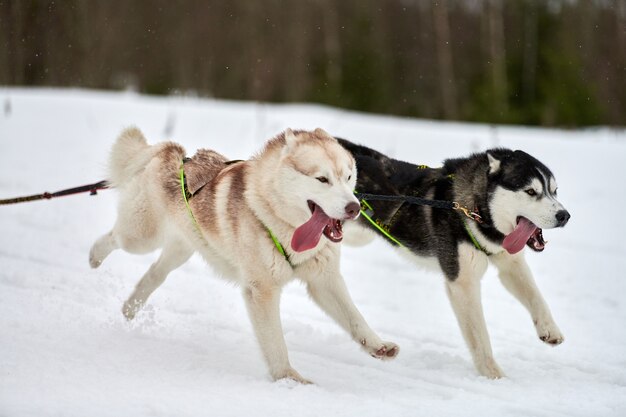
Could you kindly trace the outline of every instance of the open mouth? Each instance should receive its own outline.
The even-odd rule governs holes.
[[[543,239],[542,229],[537,227],[526,243],[530,248],[537,252],[543,251],[547,242]]]
[[[334,242],[339,242],[343,239],[342,224],[341,220],[331,218],[325,214],[325,212],[317,204],[310,200],[307,201],[310,210],[314,218],[316,215],[325,216],[328,220],[328,221],[323,230],[323,234],[330,240]]]
[[[294,251],[300,252],[314,248],[318,244],[322,234],[332,242],[340,242],[343,238],[342,224],[341,220],[335,219],[328,216],[319,205],[308,199],[308,206],[312,214],[311,218],[305,223],[298,227],[295,231],[291,241],[291,246]]]
[[[517,253],[523,249],[524,245],[526,245],[536,252],[540,252],[544,250],[547,242],[543,239],[542,229],[523,216],[519,216],[517,219],[517,224],[513,231],[505,237],[502,246],[511,254]]]

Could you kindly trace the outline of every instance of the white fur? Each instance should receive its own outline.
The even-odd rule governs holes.
[[[523,306],[527,309],[530,314],[539,337],[544,342],[555,345],[563,342],[564,338],[555,322],[547,305],[535,283],[531,272],[523,256],[523,252],[513,255],[503,252],[490,258],[498,270],[500,279],[507,290],[518,299]]]
[[[492,256],[488,257],[467,244],[459,248],[459,258],[461,265],[461,271],[457,280],[446,283],[449,297],[477,370],[483,375],[490,378],[502,378],[504,374],[494,359],[481,305],[480,281],[488,258],[497,268],[502,283],[507,290],[513,294],[530,313],[539,338],[546,343],[556,345],[562,343],[564,339],[535,283],[531,272],[524,258],[524,251],[511,255],[500,246],[484,238],[476,224],[471,221],[468,225],[479,242]],[[546,181],[550,190],[545,190],[542,182],[535,177],[522,190],[514,191],[499,187],[494,191],[489,207],[495,227],[505,235],[513,231],[520,215],[525,217],[541,228],[552,228],[557,226],[556,213],[565,208],[555,199],[556,183],[553,177]],[[537,195],[532,196],[527,193],[527,189],[533,189]]]
[[[164,282],[169,272],[184,264],[196,250],[220,273],[241,286],[249,316],[271,375],[275,379],[290,378],[303,383],[308,383],[290,364],[281,325],[279,308],[281,288],[296,276],[305,282],[312,299],[331,317],[369,354],[380,359],[392,359],[399,351],[397,344],[382,341],[370,328],[351,300],[339,270],[340,246],[323,237],[315,248],[301,253],[294,252],[289,244],[295,228],[309,219],[311,214],[306,200],[312,199],[331,217],[343,219],[346,215],[346,204],[357,201],[352,192],[356,179],[354,162],[350,155],[333,140],[303,142],[307,135],[287,131],[282,149],[263,153],[258,157],[242,163],[247,171],[244,200],[235,216],[228,204],[235,165],[224,168],[214,182],[213,208],[217,222],[202,219],[203,209],[196,196],[189,201],[200,225],[202,236],[196,230],[178,191],[167,191],[156,178],[176,178],[180,164],[175,155],[160,152],[167,144],[148,146],[138,129],[124,131],[113,147],[111,161],[111,176],[120,192],[118,216],[113,229],[95,242],[90,252],[90,265],[96,269],[114,249],[121,248],[132,253],[144,253],[162,248],[161,256],[143,276],[123,307],[123,314],[132,320],[151,295]],[[270,227],[289,255],[294,269],[278,251],[268,236],[266,227]],[[308,176],[290,166],[289,160],[313,172]],[[330,183],[324,184],[316,179],[315,175],[328,177]]]
[[[377,236],[376,232],[373,231],[372,228],[367,228],[360,225],[356,222],[346,222],[343,227],[344,233],[344,238],[343,243],[355,247],[364,246],[372,242]]]
[[[495,360],[483,312],[481,292],[481,281],[490,260],[497,269],[502,284],[529,312],[539,337],[542,341],[551,345],[558,345],[564,341],[564,337],[554,320],[548,307],[535,283],[531,272],[524,258],[523,251],[511,256],[502,246],[486,239],[475,222],[468,221],[467,225],[479,243],[490,255],[478,250],[472,244],[464,243],[458,244],[459,273],[455,280],[446,280],[446,291],[464,338],[469,349],[475,366],[480,374],[492,379],[502,378],[506,376]],[[490,201],[489,209],[496,228],[505,235],[511,232],[515,228],[518,216],[524,216],[540,228],[552,228],[557,226],[556,213],[565,208],[556,199],[556,183],[553,177],[549,177],[542,172],[544,182],[537,178],[531,179],[527,186],[516,192],[499,186],[494,192]],[[365,244],[377,233],[360,225],[349,230],[350,239],[345,239],[348,244]],[[408,256],[416,265],[440,269],[437,257],[421,257],[403,248],[399,248],[401,254]],[[500,162],[488,153],[490,175],[501,169]],[[527,189],[533,189],[537,195],[532,196],[527,193]],[[428,194],[425,198],[433,198],[433,194]]]
[[[460,274],[455,281],[446,281],[447,293],[463,335],[471,354],[476,368],[480,374],[492,379],[497,379],[506,376],[494,358],[482,308],[480,281],[486,270],[489,258],[497,269],[502,285],[529,311],[539,337],[543,342],[553,345],[558,345],[564,341],[564,337],[555,323],[548,306],[539,292],[522,252],[512,255],[505,251],[501,251],[489,257],[481,252],[477,252],[473,246],[464,243],[459,245]]]
[[[488,152],[487,154],[489,165],[489,173],[492,174],[496,173],[500,170],[501,162],[490,154]]]
[[[557,226],[556,213],[564,209],[563,205],[554,197],[552,193],[545,193],[541,182],[537,179],[533,179],[528,185],[521,190],[514,191],[501,187],[496,188],[493,193],[490,205],[494,226],[502,233],[506,235],[513,231],[517,223],[517,217],[522,216],[528,219],[540,228],[553,228]],[[528,195],[525,190],[532,189],[538,194],[535,196]]]
[[[482,306],[480,281],[488,266],[487,256],[476,251],[472,245],[465,243],[458,245],[460,269],[458,277],[454,281],[446,280],[446,287],[447,293],[463,335],[471,353],[475,365],[480,374],[492,378],[502,378],[504,374],[494,359],[484,318]]]
[[[306,201],[312,200],[322,208],[327,215],[333,218],[343,219],[345,215],[345,208],[350,202],[359,203],[353,192],[356,186],[356,168],[354,162],[348,159],[331,162],[326,148],[317,146],[313,143],[300,143],[295,139],[290,137],[287,131],[285,136],[287,143],[276,166],[266,166],[267,170],[277,171],[275,176],[267,176],[263,179],[272,183],[262,184],[262,188],[268,188],[278,197],[277,201],[289,201],[300,210],[283,210],[279,207],[275,206],[275,214],[281,217],[294,226],[300,225],[310,217],[310,211]],[[310,172],[306,181],[302,178],[303,174],[284,163],[288,159],[295,160]],[[324,177],[328,179],[327,183],[319,182],[318,177]],[[320,129],[315,131],[330,137],[327,133]]]

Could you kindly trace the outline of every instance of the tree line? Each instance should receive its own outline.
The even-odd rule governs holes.
[[[221,98],[275,102],[316,102],[362,111],[438,119],[554,126],[626,125],[626,0],[179,0],[62,0],[0,0],[0,84],[23,86],[68,86],[107,89],[131,88],[147,94],[191,94]]]

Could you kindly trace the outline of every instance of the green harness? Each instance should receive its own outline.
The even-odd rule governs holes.
[[[269,236],[272,240],[277,249],[283,256],[292,268],[295,266],[291,263],[289,255],[287,254],[282,245],[270,229],[266,226],[265,227]]]
[[[361,199],[361,206],[360,213],[370,224],[391,242],[400,247],[405,248],[405,246],[396,238],[389,233],[388,228],[382,221],[375,219],[373,207],[364,199]],[[179,174],[181,186],[181,192],[190,218],[196,230],[200,237],[204,238],[199,225],[193,213],[188,200],[194,195],[187,190],[184,171],[184,160],[181,164]],[[289,255],[286,252],[283,246],[278,239],[273,233],[269,227],[263,225],[267,231],[270,238],[278,251],[285,259],[293,269],[294,265],[291,263]],[[462,218],[464,227],[470,239],[476,248],[488,255],[490,254],[478,241],[472,232],[465,218]],[[356,190],[354,193],[359,194]]]
[[[194,216],[189,203],[188,199],[194,196],[187,190],[184,171],[184,161],[181,164],[179,173],[182,195],[188,211],[188,213],[199,235],[203,237],[200,227]]]
[[[367,219],[370,223],[375,228],[392,242],[401,247],[406,247],[401,243],[387,231],[383,224],[377,220],[374,220],[374,211],[370,204],[366,200],[362,199],[361,202],[361,208],[360,212],[363,217]],[[357,193],[355,190],[355,194]]]
[[[484,253],[488,256],[492,254],[484,247],[478,242],[475,236],[472,232],[465,218],[462,218],[464,227],[470,239],[476,248]]]
[[[184,171],[184,160],[181,164],[179,172],[182,196],[188,211],[189,216],[191,219],[199,236],[204,239],[202,232],[198,223],[193,213],[189,203],[189,199],[194,196],[188,190],[186,186],[185,176]],[[273,242],[280,254],[282,255],[292,268],[294,267],[289,258],[289,256],[284,249],[282,245],[273,233],[268,227],[264,225],[267,231],[269,236]],[[231,163],[240,161],[230,161]]]
[[[360,212],[363,217],[367,219],[370,224],[393,243],[400,247],[404,248],[405,246],[396,238],[388,232],[389,227],[379,220],[374,218],[374,211],[372,207],[365,199],[361,199],[361,208]],[[462,217],[464,228],[470,239],[475,247],[487,255],[491,255],[478,241],[471,230],[465,218]],[[354,194],[359,194],[356,190]]]

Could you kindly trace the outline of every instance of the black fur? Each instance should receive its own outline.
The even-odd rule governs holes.
[[[516,190],[526,185],[528,178],[538,176],[536,172],[529,173],[528,170],[535,170],[539,167],[547,173],[551,172],[542,164],[524,152],[505,149],[495,149],[467,157],[446,160],[441,168],[432,168],[413,164],[390,158],[379,152],[343,139],[338,139],[339,143],[353,155],[356,161],[358,175],[357,192],[374,194],[418,196],[424,198],[458,202],[472,210],[478,210],[484,221],[479,226],[480,232],[489,240],[500,245],[505,237],[493,225],[489,209],[489,196],[497,185]],[[446,277],[451,280],[457,279],[459,271],[457,247],[463,241],[473,244],[465,228],[463,213],[453,210],[381,201],[370,201],[377,222],[387,228],[388,232],[416,255],[436,257]],[[491,175],[487,153],[501,161],[501,168]],[[365,225],[372,226],[362,215],[359,221]]]

